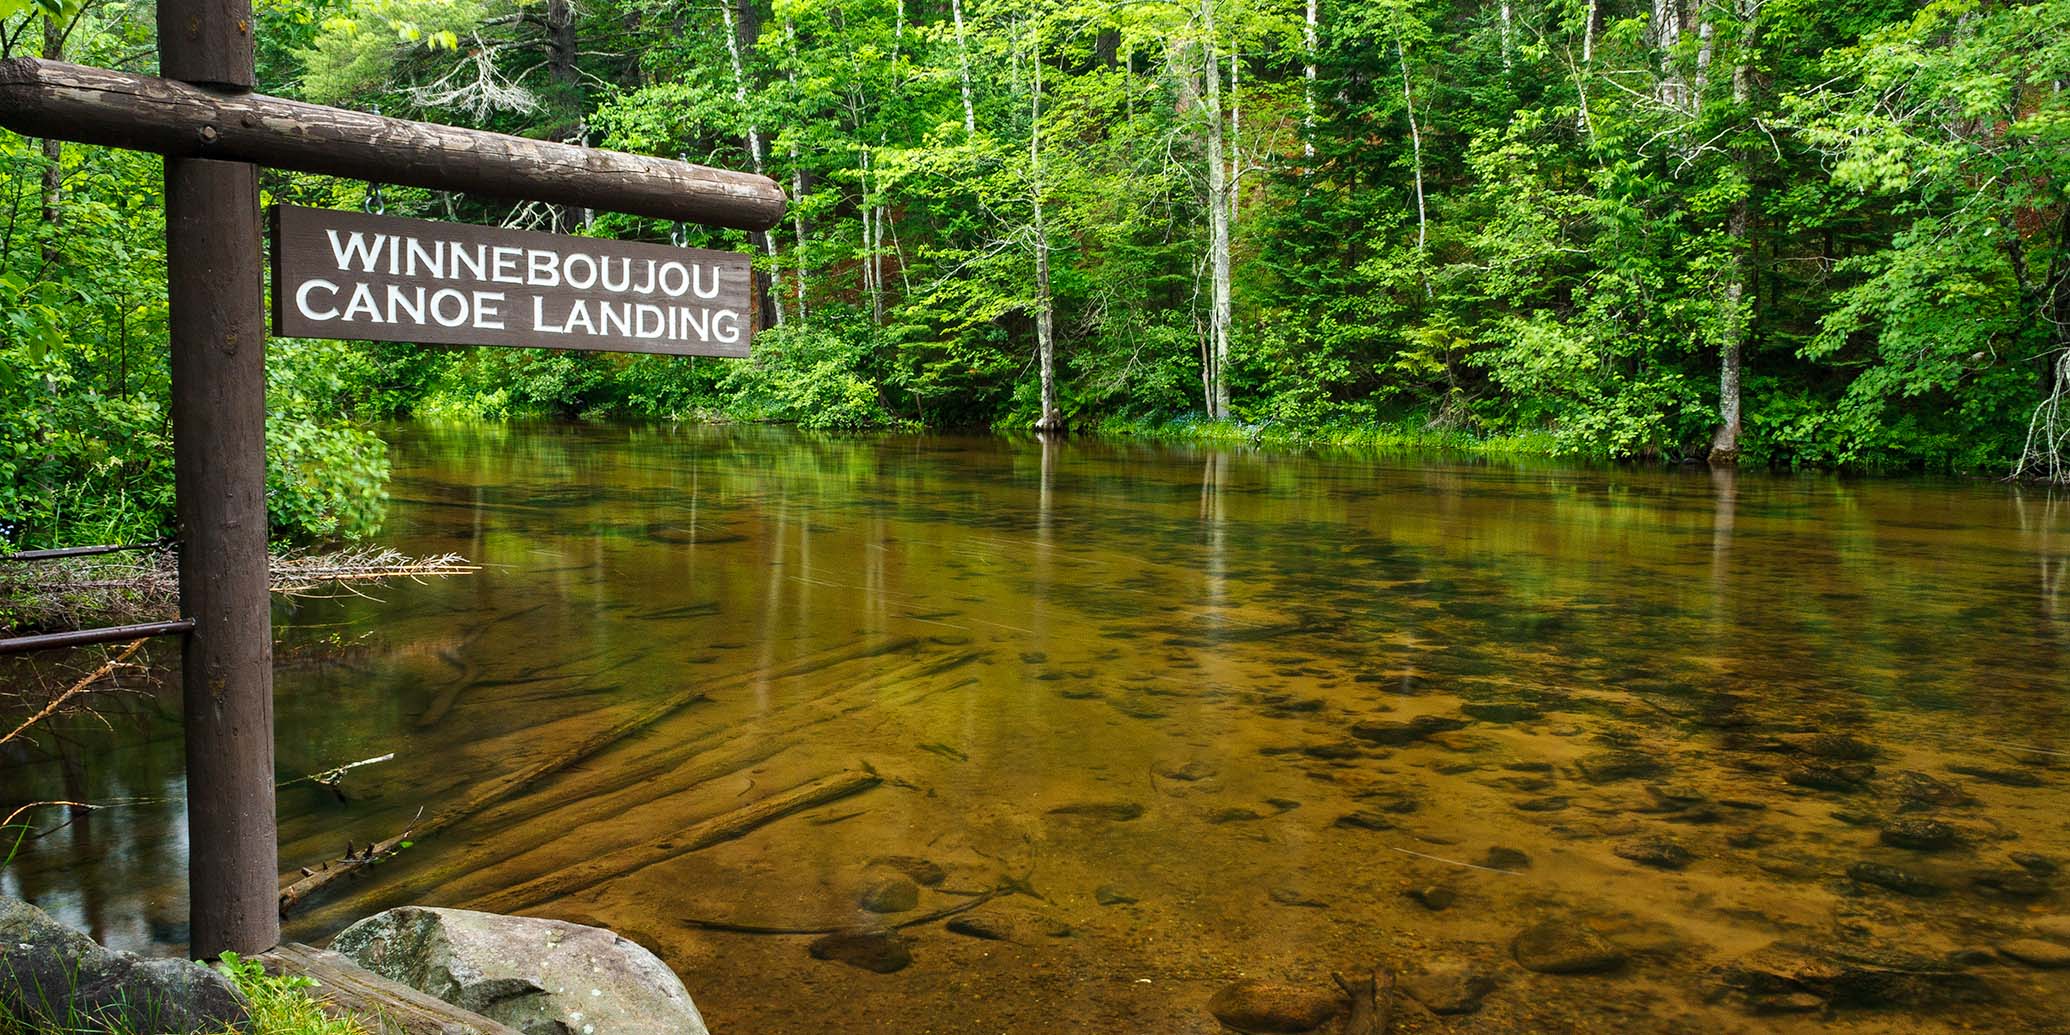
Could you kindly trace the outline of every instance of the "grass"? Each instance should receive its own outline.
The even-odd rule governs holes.
[[[258,962],[227,953],[215,967],[248,997],[251,1023],[248,1035],[373,1035],[378,1028],[356,1017],[335,1017],[327,1013],[309,991],[317,983],[305,976],[267,975]],[[110,1035],[151,1035],[157,1028],[110,1027],[104,1022],[81,1012],[76,1006],[67,1005],[64,1016],[18,1017],[0,1002],[0,1035],[77,1035],[106,1032]],[[228,1027],[220,1035],[247,1035]],[[150,1009],[135,1011],[149,1018]]]
[[[1413,421],[1304,427],[1274,423],[1254,424],[1186,417],[1167,421],[1152,421],[1109,418],[1090,428],[1098,435],[1159,441],[1285,447],[1334,447],[1378,453],[1450,453],[1496,457],[1550,457],[1562,452],[1553,434],[1541,432],[1512,435],[1479,435],[1459,429],[1434,429]]]

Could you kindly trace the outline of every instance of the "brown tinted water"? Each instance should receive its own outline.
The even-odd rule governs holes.
[[[346,803],[304,783],[281,791],[283,865],[316,864],[638,715],[660,719],[431,837],[292,920],[290,936],[320,941],[354,918],[396,903],[497,906],[610,926],[656,950],[681,973],[717,1033],[1216,1032],[1209,997],[1244,976],[1328,989],[1330,972],[1481,967],[1495,984],[1475,1014],[1442,1018],[1400,996],[1397,1031],[2064,1031],[2070,974],[2017,961],[2069,940],[2070,775],[2070,506],[2007,485],[1562,468],[955,437],[826,438],[768,430],[516,426],[398,429],[391,542],[412,554],[456,551],[490,566],[474,577],[286,606],[280,615],[279,764],[282,779],[393,751],[345,778]],[[184,932],[179,742],[170,699],[140,698],[112,722],[40,742],[75,765],[9,756],[5,798],[140,799],[31,842],[0,882],[122,947],[178,951]],[[710,923],[805,929],[905,920],[1012,889],[964,913],[1014,938],[984,941],[931,922],[905,928],[911,964],[887,974],[809,955],[813,936],[727,932]],[[819,778],[868,767],[884,782],[692,852],[676,844],[685,829]],[[877,917],[856,907],[900,855],[946,871],[910,910]],[[1517,934],[1549,922],[1538,938],[1621,962],[1605,973],[1540,974],[1517,963]]]

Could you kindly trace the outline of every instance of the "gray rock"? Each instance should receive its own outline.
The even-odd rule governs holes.
[[[919,891],[914,882],[899,875],[875,881],[864,887],[858,894],[858,905],[865,911],[881,914],[897,913],[912,910],[918,905]]]
[[[1580,922],[1568,920],[1548,920],[1520,933],[1512,943],[1512,953],[1517,962],[1526,969],[1546,974],[1585,974],[1606,972],[1622,965],[1627,957],[1623,951]]]
[[[1318,1029],[1335,1017],[1340,1008],[1340,997],[1333,991],[1326,992],[1314,987],[1258,980],[1244,980],[1225,987],[1214,995],[1208,1005],[1209,1011],[1223,1024],[1238,1031],[1256,1033],[1299,1033]]]
[[[811,958],[833,961],[876,973],[892,973],[903,969],[911,963],[911,952],[907,940],[895,930],[864,929],[830,933],[814,940],[807,948]]]
[[[1439,964],[1426,973],[1406,975],[1398,979],[1401,990],[1435,1014],[1444,1015],[1468,1014],[1479,1010],[1482,1000],[1497,987],[1494,978],[1486,969],[1465,963]]]
[[[126,952],[110,951],[25,902],[0,893],[0,1019],[28,1022],[55,1030],[109,1029],[158,1033],[191,1033],[249,1029],[246,999],[226,978],[205,966],[186,960],[141,958]],[[13,1030],[1,1022],[0,1030]]]
[[[532,1035],[594,1032],[615,1035],[706,1035],[706,1026],[682,981],[652,952],[606,929],[547,919],[415,906],[388,910],[355,923],[339,934],[330,947],[366,969]]]

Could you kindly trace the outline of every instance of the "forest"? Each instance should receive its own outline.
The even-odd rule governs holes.
[[[266,200],[737,250],[755,256],[762,326],[749,361],[273,339],[269,346],[269,507],[281,538],[320,541],[361,536],[379,524],[387,469],[382,421],[533,418],[786,422],[817,430],[969,427],[1565,455],[1581,459],[2070,479],[2070,96],[2070,0],[705,0],[260,0],[259,89],[280,96],[764,173],[791,195],[785,223],[760,235],[265,170]],[[0,542],[15,548],[163,535],[171,514],[161,162],[156,156],[0,134]],[[0,52],[154,73],[153,7],[133,0],[0,0]]]

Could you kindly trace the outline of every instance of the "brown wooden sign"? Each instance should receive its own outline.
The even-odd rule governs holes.
[[[733,357],[747,357],[753,324],[749,257],[734,253],[277,205],[272,210],[273,332],[279,336],[446,344],[533,347]]]

